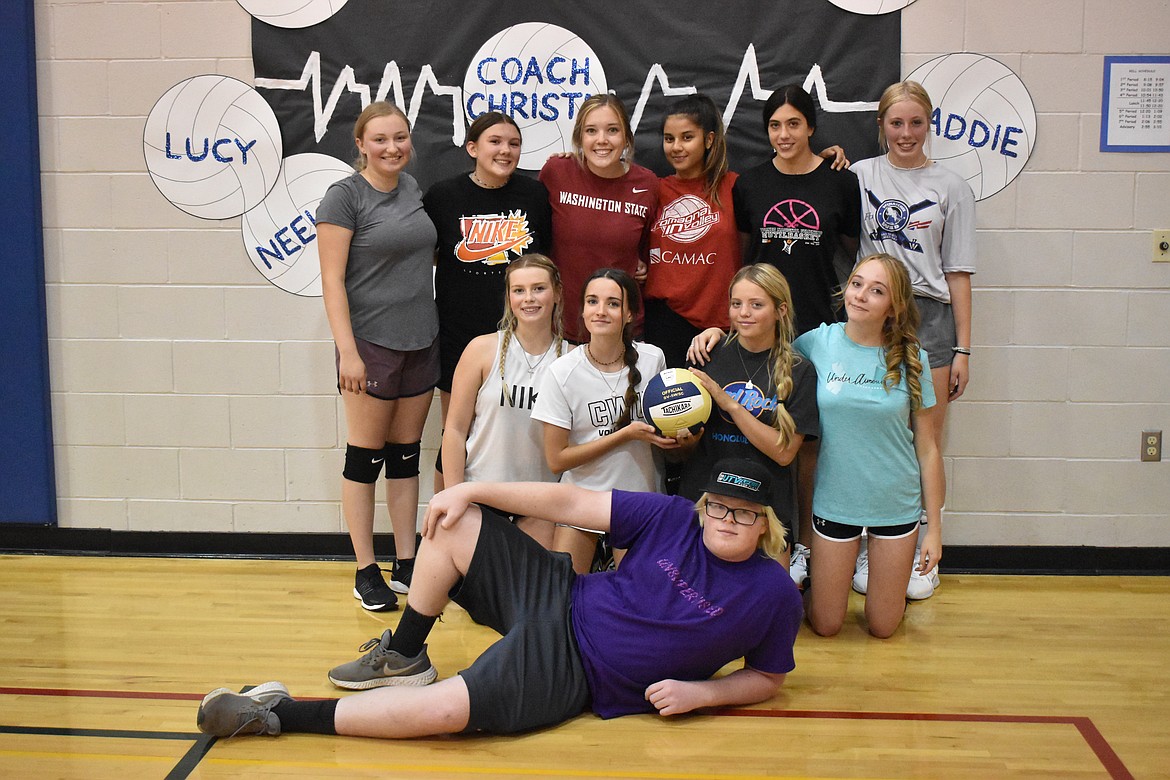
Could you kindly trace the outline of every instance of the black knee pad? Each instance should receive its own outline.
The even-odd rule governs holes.
[[[385,456],[385,449],[371,449],[347,444],[343,477],[350,481],[367,484],[372,484],[376,482],[382,469]]]
[[[417,441],[409,444],[400,444],[387,442],[384,448],[385,458],[385,473],[387,479],[401,479],[419,476],[419,464],[421,448],[421,442]]]
[[[438,474],[443,475],[442,452],[442,446],[441,442],[437,451],[435,463],[435,470]]]

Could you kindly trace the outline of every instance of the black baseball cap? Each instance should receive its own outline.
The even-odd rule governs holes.
[[[765,505],[771,504],[771,476],[765,466],[751,460],[736,458],[726,458],[717,462],[705,487],[707,493],[737,498]]]

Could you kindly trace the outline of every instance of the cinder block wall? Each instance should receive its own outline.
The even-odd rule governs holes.
[[[146,117],[157,98],[182,78],[215,72],[251,82],[249,17],[236,2],[81,2],[35,1],[52,391],[60,520],[62,527],[259,532],[343,530],[338,503],[344,422],[334,386],[332,347],[321,301],[284,294],[259,277],[242,251],[238,219],[213,222],[186,216],[158,194],[145,171],[140,144]],[[1022,77],[1038,109],[1039,142],[1027,167],[1010,187],[978,205],[981,272],[976,276],[973,380],[965,398],[954,406],[948,429],[946,542],[960,544],[1170,546],[1170,462],[1138,463],[1139,431],[1170,428],[1170,264],[1152,264],[1150,229],[1170,229],[1170,155],[1098,153],[1103,55],[1169,53],[1170,6],[1163,0],[1024,0],[1010,4],[957,0],[919,0],[903,12],[903,72],[940,54],[970,50],[999,58]],[[438,442],[436,402],[424,439],[423,464],[432,463]],[[390,530],[383,512],[378,530]]]

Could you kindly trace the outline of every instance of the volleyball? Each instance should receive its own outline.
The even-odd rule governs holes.
[[[143,146],[147,168],[156,187],[175,207],[202,219],[225,219],[238,216],[261,203],[275,184],[283,156],[282,134],[273,109],[256,90],[239,80],[219,75],[200,75],[176,84],[155,103],[145,123]]]
[[[916,0],[830,0],[832,4],[845,10],[862,15],[880,15],[903,9],[913,3]]]
[[[649,381],[643,394],[644,417],[665,437],[675,437],[682,431],[688,429],[695,434],[708,421],[712,408],[712,399],[697,377],[687,369],[665,369]]]
[[[256,269],[269,281],[281,289],[300,296],[317,297],[322,295],[318,246],[316,238],[316,210],[325,192],[331,184],[352,174],[355,169],[336,158],[318,153],[303,153],[289,156],[283,162],[276,184],[262,203],[245,213],[240,224],[244,247]]]
[[[289,29],[304,28],[317,24],[331,17],[346,4],[347,0],[237,0],[241,6],[255,19],[277,27]]]
[[[572,151],[572,134],[577,109],[588,96],[607,92],[607,81],[600,59],[590,46],[575,33],[559,26],[541,22],[526,22],[502,29],[487,40],[472,58],[464,78],[464,110],[469,121],[488,111],[497,110],[512,117],[521,131],[523,144],[518,167],[525,170],[539,170],[550,155]]]
[[[1036,141],[1036,112],[1031,96],[1018,76],[1004,64],[990,57],[972,53],[953,53],[933,59],[914,70],[907,79],[921,83],[931,97],[935,110],[931,119],[930,158],[957,173],[969,183],[978,201],[990,197],[1010,184],[1027,163]]]

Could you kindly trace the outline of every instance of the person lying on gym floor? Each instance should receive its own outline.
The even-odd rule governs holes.
[[[224,687],[210,692],[200,703],[197,722],[203,732],[217,736],[303,732],[386,738],[405,738],[458,733],[513,733],[558,724],[590,708],[603,719],[648,711],[670,717],[700,708],[757,703],[773,697],[794,665],[793,646],[804,613],[798,591],[778,560],[787,548],[782,525],[771,508],[769,473],[757,464],[740,459],[718,462],[699,503],[659,494],[592,491],[563,483],[463,483],[437,494],[428,505],[411,588],[399,626],[363,646],[364,656],[330,670],[329,679],[339,687],[366,691],[340,700],[296,701],[281,682],[264,683],[240,695]],[[615,544],[630,550],[617,570],[577,576],[567,555],[547,551],[498,513],[541,517],[609,533]],[[424,643],[435,621],[450,600],[503,636],[466,669],[439,682]],[[744,667],[713,679],[724,665],[743,657]]]

